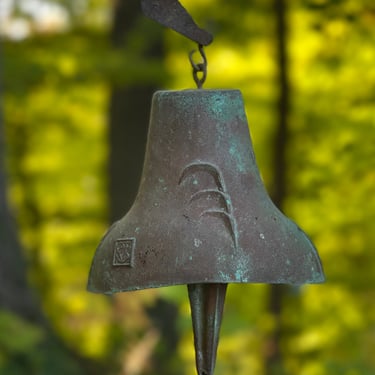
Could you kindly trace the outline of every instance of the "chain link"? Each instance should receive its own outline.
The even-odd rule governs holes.
[[[207,77],[207,59],[202,45],[198,44],[198,50],[201,56],[203,61],[198,63],[194,63],[193,57],[194,53],[198,51],[195,50],[191,51],[189,55],[189,59],[193,69],[193,78],[196,84],[198,89],[201,89]]]

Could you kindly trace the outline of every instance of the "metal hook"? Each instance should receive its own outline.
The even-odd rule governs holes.
[[[185,8],[180,4],[178,0],[141,0],[141,4],[143,12],[146,16],[175,31],[194,41],[200,45],[207,46],[213,41],[213,36],[204,29],[199,28]]]

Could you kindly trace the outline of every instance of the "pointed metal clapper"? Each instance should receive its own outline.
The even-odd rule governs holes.
[[[227,284],[219,283],[213,283],[211,284],[189,284],[188,288],[191,310],[194,335],[194,340],[196,356],[196,364],[198,375],[213,375],[215,366],[218,343],[225,299]]]

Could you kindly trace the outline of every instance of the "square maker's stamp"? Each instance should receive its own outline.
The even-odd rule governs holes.
[[[124,266],[133,267],[134,265],[135,238],[125,238],[121,239],[115,240],[114,247],[113,262],[113,266]]]

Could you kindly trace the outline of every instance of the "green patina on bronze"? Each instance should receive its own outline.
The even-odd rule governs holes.
[[[241,94],[238,90],[187,90],[183,91],[159,91],[154,96],[151,114],[149,135],[142,181],[137,198],[128,214],[109,230],[99,246],[93,261],[89,282],[89,290],[106,293],[178,284],[248,282],[300,284],[322,282],[324,278],[319,259],[315,248],[305,233],[274,206],[263,186],[255,161]]]
[[[213,375],[226,288],[227,283],[281,283],[298,285],[306,283],[322,283],[324,279],[321,263],[315,247],[305,233],[293,222],[282,214],[271,201],[262,183],[255,160],[241,93],[237,90],[188,90],[184,91],[162,91],[155,93],[151,110],[150,125],[144,168],[138,195],[130,211],[109,229],[99,245],[92,263],[87,289],[93,292],[109,294],[126,291],[187,283],[192,312],[198,375]]]

